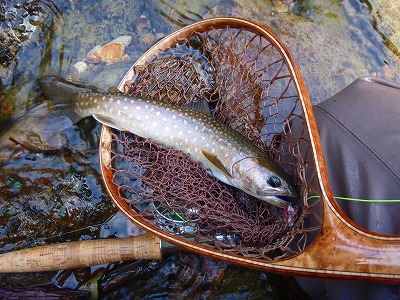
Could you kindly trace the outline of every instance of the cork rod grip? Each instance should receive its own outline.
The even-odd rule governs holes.
[[[5,253],[0,255],[0,273],[17,272],[35,272],[68,269],[127,260],[144,259],[161,259],[161,250],[160,239],[151,235],[146,234],[139,236],[126,238],[104,239],[70,242],[42,246]]]

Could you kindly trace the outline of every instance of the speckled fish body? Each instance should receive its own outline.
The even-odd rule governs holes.
[[[201,162],[206,168],[211,170],[212,174],[220,180],[228,184],[232,185],[231,181],[202,153],[208,153],[212,156],[216,156],[227,170],[231,169],[235,162],[246,157],[258,157],[262,155],[257,147],[235,131],[217,121],[211,116],[196,110],[183,108],[170,105],[154,100],[135,98],[113,95],[90,94],[82,93],[78,98],[75,104],[77,113],[82,116],[88,116],[92,115],[100,122],[114,128],[133,133],[141,137],[160,142],[191,155],[192,159]]]
[[[150,139],[190,154],[191,158],[198,161],[216,177],[223,182],[236,187],[260,199],[281,207],[286,207],[290,204],[285,197],[294,199],[297,195],[296,190],[287,174],[268,156],[255,145],[236,131],[214,119],[211,115],[198,110],[180,107],[154,100],[127,96],[118,94],[104,94],[92,92],[87,89],[78,89],[73,93],[66,93],[73,96],[74,111],[81,117],[93,116],[102,123],[119,130],[128,131],[141,137]],[[66,88],[67,83],[62,82],[61,92]],[[47,85],[47,90],[55,90],[52,86]],[[46,95],[46,85],[42,85]]]

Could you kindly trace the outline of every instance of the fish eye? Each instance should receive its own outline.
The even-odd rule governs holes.
[[[276,188],[281,186],[282,184],[281,180],[279,180],[281,179],[275,176],[271,176],[267,181],[267,182],[271,187]]]

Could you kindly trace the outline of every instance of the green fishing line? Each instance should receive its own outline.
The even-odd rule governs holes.
[[[399,203],[400,201],[400,199],[366,199],[354,198],[346,197],[334,196],[334,198],[338,200],[351,201],[359,202],[374,203]],[[320,196],[312,196],[308,197],[308,200],[313,199],[320,198]]]

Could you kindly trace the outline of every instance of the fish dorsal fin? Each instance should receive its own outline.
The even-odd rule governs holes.
[[[93,117],[99,122],[112,128],[123,131],[126,130],[122,128],[118,125],[112,120],[108,118],[101,115],[95,114],[93,114]]]
[[[205,150],[201,150],[202,153],[208,161],[222,173],[228,179],[233,179],[232,175],[230,174],[219,159],[218,156]]]
[[[184,108],[189,109],[200,111],[204,113],[209,114],[211,113],[210,108],[206,99],[202,98],[186,104],[184,107]]]

